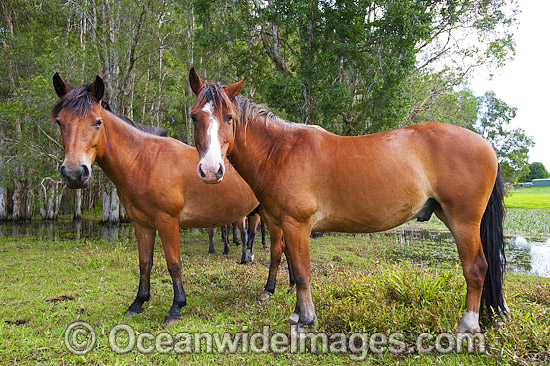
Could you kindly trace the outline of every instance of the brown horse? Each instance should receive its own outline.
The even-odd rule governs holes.
[[[182,317],[179,309],[187,303],[182,283],[179,232],[179,227],[215,227],[234,222],[245,216],[257,207],[258,202],[250,188],[233,168],[225,171],[226,179],[222,185],[204,185],[196,175],[197,155],[195,149],[175,139],[161,136],[166,135],[166,131],[139,125],[102,107],[104,84],[99,75],[90,86],[71,87],[56,73],[53,78],[53,84],[60,99],[52,109],[52,117],[60,127],[62,143],[65,149],[65,158],[60,174],[70,188],[80,188],[88,185],[91,174],[91,167],[95,161],[116,186],[121,201],[133,223],[138,243],[140,272],[140,278],[137,297],[127,310],[126,315],[141,313],[143,303],[150,298],[150,277],[156,232],[160,235],[174,291],[173,303],[165,318],[166,324]]]
[[[301,325],[313,324],[316,318],[310,288],[311,275],[310,266],[309,235],[311,231],[376,232],[389,229],[412,219],[427,220],[433,212],[445,223],[455,238],[467,286],[465,312],[458,327],[459,332],[480,332],[479,311],[486,308],[489,315],[505,313],[506,307],[501,291],[504,261],[503,216],[503,187],[495,152],[487,141],[471,131],[447,124],[427,123],[366,136],[348,137],[337,136],[318,127],[286,122],[275,116],[267,107],[258,105],[239,95],[245,79],[226,87],[219,84],[204,85],[193,68],[189,75],[191,88],[197,98],[191,114],[195,125],[195,142],[201,158],[197,168],[200,177],[207,183],[221,182],[230,166],[223,160],[226,155],[233,166],[251,187],[259,201],[269,225],[282,229],[296,284],[297,304],[288,321]]]
[[[223,254],[229,254],[229,227],[232,226],[233,232],[233,242],[240,245],[236,236],[236,229],[238,228],[241,235],[242,247],[241,264],[246,264],[254,259],[252,248],[250,244],[250,240],[254,241],[255,237],[255,228],[252,239],[251,238],[252,233],[250,229],[250,225],[257,226],[257,216],[256,212],[258,208],[256,209],[246,217],[239,220],[231,225],[225,225],[221,227],[222,239],[224,243],[224,250]],[[208,228],[209,242],[209,253],[215,253],[213,240],[214,234],[214,228]],[[246,229],[246,221],[247,217],[249,222],[249,230]],[[247,249],[250,250],[250,257],[247,253]],[[249,236],[247,241],[247,232]]]
[[[241,235],[241,239],[243,242],[247,242],[246,235],[246,217],[244,217],[235,222],[232,224],[225,225],[220,228],[221,230],[222,241],[224,242],[224,249],[223,254],[227,254],[230,252],[229,241],[229,227],[232,226],[233,242],[237,245],[241,245],[237,238],[236,233],[238,227]],[[214,240],[214,228],[208,228],[209,244],[209,248],[208,253],[212,254],[215,253]]]

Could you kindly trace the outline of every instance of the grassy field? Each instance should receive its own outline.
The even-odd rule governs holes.
[[[103,240],[48,240],[41,237],[27,236],[11,238],[0,237],[0,364],[139,364],[274,364],[353,364],[364,357],[367,364],[544,364],[550,361],[550,279],[508,274],[505,279],[505,295],[511,311],[511,319],[502,327],[485,328],[487,353],[422,353],[412,350],[419,334],[453,333],[463,313],[465,285],[461,269],[452,258],[435,264],[397,259],[393,254],[403,249],[404,244],[383,236],[331,234],[312,240],[313,295],[318,318],[318,331],[333,337],[341,333],[348,337],[357,332],[365,334],[367,341],[375,332],[387,336],[398,331],[402,336],[407,351],[397,356],[389,352],[376,353],[357,350],[357,343],[348,346],[347,353],[297,352],[291,350],[260,352],[239,348],[233,353],[210,352],[204,339],[199,353],[182,354],[174,346],[178,333],[209,332],[253,334],[269,326],[269,334],[290,332],[287,320],[293,309],[296,295],[287,292],[288,276],[283,262],[276,294],[263,304],[256,300],[266,280],[269,250],[258,247],[254,265],[239,265],[240,249],[233,246],[230,255],[207,255],[207,234],[183,232],[181,236],[184,287],[188,296],[188,305],[182,310],[183,320],[164,328],[162,320],[171,303],[173,292],[160,243],[157,244],[152,275],[152,296],[143,314],[127,317],[122,314],[135,297],[138,278],[137,250],[133,239]],[[64,339],[67,328],[76,320],[84,320],[96,334],[95,347],[85,355],[73,355],[67,349]],[[134,349],[125,354],[113,352],[109,335],[115,325],[129,325],[150,354]],[[548,222],[549,210],[509,210],[506,226],[508,232],[517,232],[526,220]],[[548,226],[540,225],[526,229],[536,236],[547,237],[550,233]],[[118,344],[127,344],[130,338],[122,332],[116,337]],[[77,341],[85,342],[82,335]]]
[[[524,188],[512,190],[508,190],[505,199],[505,205],[509,208],[527,208],[546,209],[550,209],[550,187],[534,187],[532,188]]]

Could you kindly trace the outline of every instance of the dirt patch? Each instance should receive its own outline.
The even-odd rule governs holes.
[[[5,320],[5,324],[6,323],[10,325],[14,325],[18,326],[20,325],[24,325],[30,321],[32,319],[30,318],[26,319],[21,319],[13,321],[9,320]]]
[[[60,296],[55,297],[47,299],[46,298],[46,302],[53,302],[68,301],[75,300],[75,298],[73,296],[69,295],[62,295]]]

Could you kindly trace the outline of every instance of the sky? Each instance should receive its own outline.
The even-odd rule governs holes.
[[[482,95],[489,90],[494,91],[497,97],[505,102],[510,106],[518,108],[516,117],[512,122],[512,126],[523,128],[528,136],[534,138],[535,146],[530,150],[529,163],[542,162],[550,172],[550,48],[548,24],[548,14],[550,14],[550,0],[519,0],[519,27],[515,33],[516,47],[516,55],[513,61],[509,62],[505,67],[494,70],[492,80],[489,80],[489,75],[480,75],[471,81],[470,86],[476,95]]]

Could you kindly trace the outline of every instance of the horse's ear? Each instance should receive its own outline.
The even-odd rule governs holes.
[[[60,98],[62,97],[70,91],[70,88],[64,81],[60,76],[58,72],[56,72],[53,77],[53,85],[57,94]]]
[[[231,85],[226,88],[225,89],[226,94],[231,98],[229,99],[234,99],[240,92],[246,80],[246,77],[242,79],[242,80]]]
[[[100,102],[104,95],[104,82],[102,78],[98,75],[95,79],[93,83],[88,87],[88,90],[91,94],[95,101]]]
[[[189,74],[189,80],[191,88],[193,92],[197,97],[199,93],[199,92],[203,85],[201,81],[199,76],[193,67],[190,71]]]

